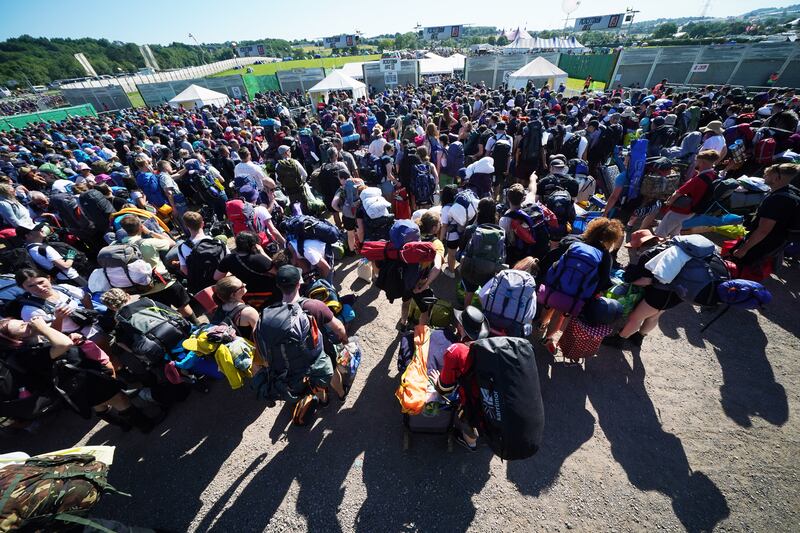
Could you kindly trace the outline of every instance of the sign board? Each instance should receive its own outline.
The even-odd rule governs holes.
[[[502,81],[502,82],[507,84],[510,78],[510,75],[515,71],[506,70],[508,71],[503,72]]]
[[[691,72],[696,73],[708,72],[709,64],[694,64],[691,69]]]
[[[577,18],[575,24],[575,31],[602,31],[617,30],[621,28],[625,14],[615,14],[611,15]]]
[[[398,81],[397,71],[385,71],[384,74],[384,83],[387,85],[397,85]]]
[[[341,48],[349,48],[357,45],[359,40],[358,36],[354,34],[343,34],[336,36],[323,38],[323,45],[328,48],[336,49]]]
[[[453,25],[451,26],[425,27],[422,32],[422,38],[425,40],[436,40],[440,41],[450,39],[459,39],[462,34],[462,25]]]
[[[265,52],[266,49],[265,44],[260,44],[244,46],[240,46],[236,47],[237,52],[239,57],[262,57],[266,55]]]
[[[241,99],[242,97],[241,88],[236,86],[232,86],[231,88],[231,92],[235,99]]]
[[[426,81],[429,83],[440,83],[441,81],[441,76],[439,75],[432,75],[426,77]]]
[[[400,70],[401,66],[401,59],[397,58],[385,58],[381,59],[380,66],[380,70],[383,72],[396,72]]]

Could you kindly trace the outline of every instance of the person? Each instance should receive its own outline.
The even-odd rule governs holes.
[[[497,221],[497,207],[495,201],[491,198],[483,198],[478,202],[476,219],[474,223],[466,227],[458,243],[458,252],[463,253],[479,225],[484,224],[495,224]],[[460,283],[464,291],[464,308],[471,304],[475,292],[480,288],[480,284],[466,279],[462,276]]]
[[[438,238],[446,245],[447,251],[447,262],[442,272],[446,277],[454,278],[456,266],[456,254],[460,240],[461,234],[463,234],[467,225],[475,215],[474,205],[472,210],[466,210],[461,206],[455,206],[455,198],[458,193],[458,189],[456,185],[447,185],[442,188],[440,202],[442,207],[440,216],[441,228],[441,233]]]
[[[771,190],[758,207],[755,218],[748,225],[750,231],[732,252],[734,262],[741,267],[756,265],[766,259],[774,257],[789,241],[791,229],[796,233],[800,227],[800,189],[791,183],[800,175],[800,164],[783,163],[769,166],[764,173],[764,182]]]
[[[429,189],[430,195],[426,198],[417,196],[422,191],[415,191],[413,185],[415,180],[412,176],[412,190],[415,210],[421,208],[432,207],[434,200],[434,196],[439,194],[438,186],[439,182],[439,178],[437,170],[435,166],[429,159],[429,153],[425,146],[419,146],[416,151],[416,155],[420,158],[421,163],[414,168],[413,172],[418,174],[426,172],[422,168],[425,168],[432,181],[432,185]]]
[[[278,180],[292,203],[299,203],[305,207],[305,197],[303,194],[302,188],[308,177],[307,172],[300,162],[291,157],[291,148],[285,145],[280,145],[277,150],[278,160],[276,170]]]
[[[0,218],[5,225],[16,228],[21,226],[30,228],[34,227],[34,223],[31,217],[29,210],[17,199],[16,192],[13,186],[9,184],[3,183],[0,186]]]
[[[331,146],[326,150],[328,161],[320,166],[317,179],[320,191],[324,202],[326,206],[333,214],[336,225],[342,228],[341,214],[333,208],[333,204],[336,194],[350,176],[350,172],[346,164],[340,160],[340,153],[335,147]]]
[[[249,149],[245,147],[241,147],[237,152],[239,156],[240,160],[235,166],[233,170],[234,176],[248,176],[254,181],[259,191],[263,190],[265,180],[269,179],[268,176],[262,167],[252,161],[252,156]]]
[[[70,248],[64,256],[51,246],[45,243],[45,239],[50,236],[52,230],[46,222],[40,222],[31,229],[21,227],[17,228],[17,236],[23,239],[27,251],[36,266],[43,271],[51,274],[60,283],[67,283],[79,287],[87,287],[87,280],[81,276],[74,267],[75,250]]]
[[[148,203],[152,205],[157,209],[168,203],[167,199],[162,189],[160,180],[153,170],[150,158],[143,154],[136,157],[135,164],[137,171],[135,175],[135,179],[139,188],[143,191]]]
[[[181,273],[185,276],[189,274],[187,264],[187,260],[194,250],[194,246],[203,240],[212,238],[204,233],[205,222],[201,214],[195,211],[187,211],[183,216],[183,226],[187,228],[189,235],[188,239],[182,240],[177,245],[177,253],[179,260],[179,266]],[[187,244],[187,240],[193,244],[191,245]]]
[[[381,125],[376,124],[372,130],[371,141],[368,148],[368,152],[376,159],[380,159],[384,152],[384,147],[387,143],[386,139],[383,136],[383,129]]]
[[[427,325],[435,296],[431,285],[441,272],[444,255],[444,246],[438,238],[440,230],[440,219],[438,213],[429,210],[422,214],[419,223],[422,242],[433,242],[436,253],[433,261],[419,264],[419,271],[416,282],[411,289],[407,288],[402,296],[401,318],[398,324],[398,330],[405,331],[408,327],[408,319],[410,312],[410,305],[412,298],[420,310],[419,325]]]
[[[480,391],[475,374],[471,372],[473,363],[470,353],[470,346],[473,342],[489,337],[489,325],[481,310],[469,305],[464,311],[455,310],[454,314],[458,336],[462,341],[452,344],[445,352],[441,371],[431,370],[429,376],[439,394],[450,395],[458,386],[460,407],[457,418],[457,426],[456,441],[471,452],[477,451],[478,430],[480,411]]]
[[[713,182],[717,177],[714,167],[719,158],[719,153],[713,150],[703,150],[696,156],[696,174],[677,189],[664,204],[669,209],[655,230],[655,234],[661,238],[665,238],[680,234],[684,222],[696,214],[702,206],[704,200],[711,191]]]
[[[127,430],[134,427],[145,433],[151,431],[163,418],[163,412],[153,417],[147,416],[145,412],[134,406],[122,391],[122,383],[114,378],[100,362],[84,356],[70,337],[48,325],[42,317],[33,317],[28,321],[6,318],[0,319],[0,350],[9,354],[6,363],[22,370],[19,383],[30,393],[43,396],[58,397],[58,393],[53,388],[55,375],[62,382],[70,382],[76,386],[66,392],[72,407],[87,417],[93,411],[100,419]],[[55,361],[64,361],[69,365],[56,365]]]
[[[275,276],[279,267],[288,262],[284,251],[279,251],[270,258],[259,243],[258,237],[251,232],[239,232],[235,238],[235,249],[222,260],[213,276],[216,282],[231,274],[244,282],[252,293],[256,293],[264,297],[267,305],[280,301],[280,294],[275,281]]]
[[[213,299],[218,306],[216,310],[209,318],[209,324],[218,324],[228,321],[233,325],[239,336],[249,340],[254,340],[254,332],[260,315],[257,310],[243,301],[247,291],[247,284],[234,276],[226,276],[216,282],[213,288]]]
[[[566,190],[574,201],[578,194],[579,190],[579,183],[575,178],[569,175],[567,166],[564,160],[560,157],[554,157],[550,163],[549,168],[549,174],[543,178],[537,181],[537,201],[545,201],[551,195],[558,190]]]
[[[168,204],[172,209],[171,218],[175,221],[185,230],[187,230],[183,224],[183,216],[187,211],[188,207],[185,198],[181,192],[176,180],[181,178],[188,171],[184,168],[177,172],[175,172],[170,161],[166,160],[160,160],[157,165],[161,187],[166,197]]]
[[[704,135],[702,144],[700,148],[700,154],[704,151],[715,151],[718,157],[714,164],[721,162],[727,154],[727,144],[724,135],[725,131],[722,122],[717,119],[708,123],[705,127],[700,130]]]
[[[601,255],[597,271],[597,281],[593,294],[604,294],[612,285],[611,276],[613,264],[613,252],[622,244],[624,237],[624,229],[620,221],[599,217],[588,222],[585,232],[577,238],[570,236],[561,241],[567,246],[560,246],[549,253],[542,261],[542,270],[546,264],[548,269],[565,253],[573,242],[580,241],[600,251]],[[557,349],[554,335],[563,328],[566,316],[561,312],[550,308],[545,311],[541,321],[540,329],[543,333],[543,343],[549,352],[555,356]]]

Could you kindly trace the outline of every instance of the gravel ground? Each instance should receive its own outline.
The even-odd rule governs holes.
[[[581,366],[549,361],[537,346],[546,413],[545,442],[539,454],[526,461],[503,463],[484,447],[473,455],[458,447],[450,453],[442,436],[414,435],[409,452],[403,452],[401,415],[395,398],[398,302],[391,306],[376,290],[355,279],[355,261],[341,267],[342,287],[360,292],[357,309],[365,358],[351,393],[344,403],[333,400],[310,429],[289,428],[289,408],[264,409],[249,389],[231,392],[224,383],[215,383],[208,395],[197,393],[171,411],[169,418],[151,434],[126,433],[64,413],[33,434],[0,435],[0,449],[40,453],[77,444],[111,444],[118,447],[109,482],[134,497],[107,496],[96,509],[96,515],[138,525],[177,531],[466,531],[639,531],[648,530],[797,531],[800,518],[797,458],[800,427],[789,406],[797,406],[800,389],[798,294],[800,271],[786,269],[768,284],[776,299],[763,314],[733,309],[701,336],[699,325],[714,315],[683,305],[667,313],[640,351],[622,352],[604,347],[599,356]],[[436,287],[438,296],[454,300],[451,281],[441,275]]]

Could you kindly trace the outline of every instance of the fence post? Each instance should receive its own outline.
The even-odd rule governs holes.
[[[685,84],[689,84],[691,79],[693,75],[695,66],[699,63],[704,53],[706,47],[700,46],[697,54],[696,55],[692,65],[683,83]]]
[[[742,52],[736,65],[732,71],[726,83],[726,84],[730,84],[738,72],[742,64],[747,53],[751,48],[753,44],[748,44]]]

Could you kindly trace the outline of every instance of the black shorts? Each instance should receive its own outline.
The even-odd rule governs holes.
[[[465,291],[465,292],[469,292],[473,293],[477,291],[481,286],[481,285],[473,283],[467,280],[462,278],[461,280],[461,284]]]
[[[428,312],[431,309],[432,305],[423,301],[427,298],[432,298],[435,296],[432,289],[429,288],[424,291],[415,294],[412,290],[408,290],[404,293],[402,297],[402,301],[405,302],[413,299],[419,308],[422,313]]]
[[[453,239],[455,240],[450,240],[446,241],[446,248],[448,249],[457,250],[459,246],[460,240],[461,239]]]
[[[173,282],[162,290],[156,293],[145,295],[150,299],[168,306],[172,306],[177,309],[190,304],[191,298],[183,285],[177,281]]]
[[[346,231],[356,231],[357,227],[357,223],[355,218],[345,217],[347,216],[342,216],[343,225]]]
[[[644,296],[643,298],[646,303],[655,309],[662,310],[667,310],[676,306],[682,302],[682,300],[675,292],[650,286],[646,286],[644,292]]]

